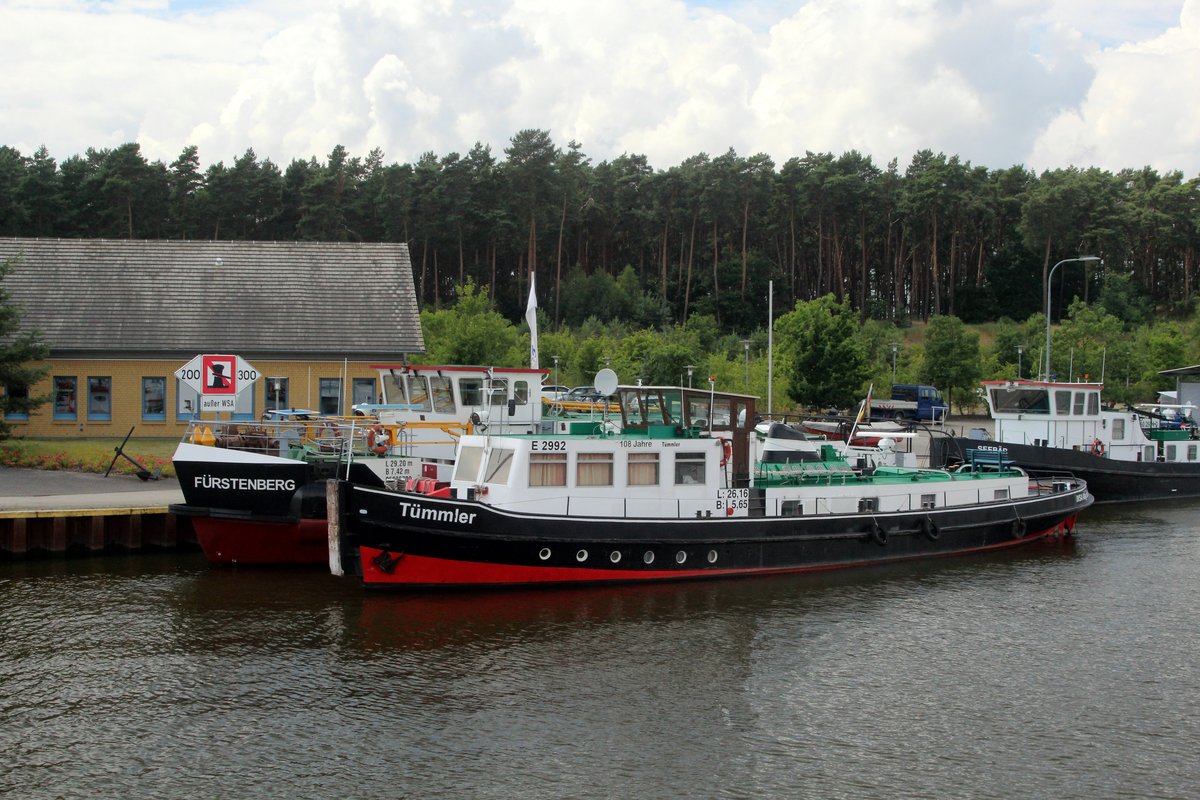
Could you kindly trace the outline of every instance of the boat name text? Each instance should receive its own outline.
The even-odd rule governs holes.
[[[297,489],[295,479],[219,477],[210,475],[201,475],[194,478],[194,487],[205,489],[251,491],[284,491],[293,492]]]
[[[450,523],[462,525],[468,525],[472,524],[477,514],[469,513],[456,509],[444,509],[425,507],[414,503],[399,502],[400,516],[409,519]]]

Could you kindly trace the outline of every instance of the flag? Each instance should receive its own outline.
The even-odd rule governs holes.
[[[530,332],[530,369],[539,369],[539,364],[537,344],[538,337],[537,328],[537,305],[535,289],[536,274],[531,272],[530,279],[530,289],[526,312],[526,318]]]
[[[856,426],[862,422],[865,417],[869,416],[870,412],[871,396],[873,389],[873,383],[869,387],[866,397],[860,407],[858,415],[855,422]]]

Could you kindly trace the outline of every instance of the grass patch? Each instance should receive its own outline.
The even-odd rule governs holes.
[[[45,438],[20,438],[0,442],[0,466],[105,473],[116,454],[115,450],[122,442],[122,438],[81,438],[77,439]],[[130,440],[124,447],[124,453],[137,461],[153,473],[159,469],[164,477],[175,476],[171,460],[179,439],[148,438]],[[124,458],[118,458],[111,468],[114,473],[131,475],[138,473],[138,468]]]

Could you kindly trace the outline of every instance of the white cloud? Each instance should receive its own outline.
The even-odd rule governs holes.
[[[56,158],[137,139],[148,157],[171,162],[188,143],[198,145],[203,162],[230,161],[248,148],[284,166],[293,158],[324,157],[339,143],[359,157],[379,146],[389,161],[415,161],[424,151],[462,153],[481,140],[499,156],[513,134],[524,128],[548,129],[559,146],[574,138],[594,161],[640,152],[661,169],[701,152],[769,153],[778,163],[809,150],[866,152],[880,164],[928,148],[991,167],[1091,165],[1200,171],[1200,120],[1189,102],[1200,79],[1200,0],[974,0],[755,0],[609,0],[606,4],[565,0],[343,0],[337,4],[272,0],[205,6],[191,1],[185,14],[155,0],[130,0],[99,5],[43,0],[0,7],[0,141],[28,153],[44,142]]]

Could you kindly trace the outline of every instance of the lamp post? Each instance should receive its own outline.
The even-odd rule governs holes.
[[[1051,283],[1055,270],[1064,263],[1100,261],[1099,257],[1088,255],[1064,259],[1055,264],[1049,271],[1046,284],[1046,298],[1045,305],[1046,327],[1045,367],[1044,376],[1045,381],[1050,381],[1051,329]]]
[[[693,373],[696,366],[690,364],[685,367],[687,371],[688,379],[688,387],[692,388]]]
[[[896,363],[897,355],[900,345],[894,342],[890,344],[892,356],[892,382],[894,386],[896,382]]]
[[[749,382],[749,351],[751,340],[747,339],[741,341],[744,347],[745,359],[745,385],[748,386]]]
[[[1021,371],[1022,359],[1023,353],[1025,348],[1024,345],[1017,345],[1016,348],[1018,352],[1018,373],[1017,377],[1019,381],[1021,378]]]
[[[557,375],[560,358],[561,357],[557,355],[553,355],[552,359],[554,363],[554,377],[553,382],[556,386],[558,383]]]

